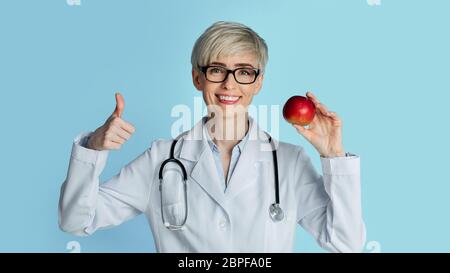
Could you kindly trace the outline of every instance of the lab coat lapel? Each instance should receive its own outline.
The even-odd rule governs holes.
[[[199,121],[194,127],[194,128],[183,137],[183,141],[180,153],[180,158],[195,162],[195,164],[190,175],[192,179],[196,182],[220,205],[225,208],[225,202],[222,181],[219,177],[215,164],[211,149],[209,149],[207,141],[203,133],[203,121]]]
[[[256,186],[262,182],[255,179],[258,175],[257,170],[257,164],[271,160],[271,153],[268,149],[268,144],[266,135],[253,120],[249,133],[249,138],[243,149],[228,185],[226,192],[227,198],[231,199],[235,197],[240,193],[249,187]]]
[[[225,208],[225,202],[223,190],[222,180],[219,178],[212,153],[210,149],[204,149],[204,150],[196,164],[193,169],[191,175],[192,179],[196,181],[218,204]]]

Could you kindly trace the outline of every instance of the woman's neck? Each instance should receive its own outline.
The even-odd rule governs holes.
[[[242,115],[238,115],[230,117],[220,117],[222,118],[209,117],[207,121],[207,128],[213,142],[218,146],[219,150],[231,151],[235,145],[241,141],[245,136],[249,129],[249,123],[248,112]]]

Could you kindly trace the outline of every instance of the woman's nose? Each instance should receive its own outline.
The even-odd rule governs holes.
[[[223,87],[227,89],[234,89],[238,83],[236,81],[232,73],[229,73],[226,78],[224,82],[223,83]]]

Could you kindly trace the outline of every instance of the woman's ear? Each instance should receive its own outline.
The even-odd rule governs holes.
[[[259,75],[255,83],[254,95],[258,94],[260,90],[261,89],[263,84],[264,74],[260,74],[262,75]]]
[[[192,77],[193,83],[195,87],[198,91],[203,91],[203,86],[202,82],[201,75],[197,70],[193,68],[192,71]]]

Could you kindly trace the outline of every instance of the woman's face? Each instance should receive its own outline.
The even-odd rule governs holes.
[[[262,87],[263,75],[259,75],[254,83],[248,84],[239,84],[230,72],[224,82],[218,83],[211,82],[207,80],[204,73],[197,72],[194,68],[192,72],[194,87],[203,93],[203,98],[209,110],[214,108],[214,111],[221,111],[224,117],[232,117],[246,112],[252,101],[253,96],[257,94]],[[209,65],[217,66],[232,70],[239,68],[259,68],[256,57],[252,54],[241,54],[221,57],[212,61]]]

